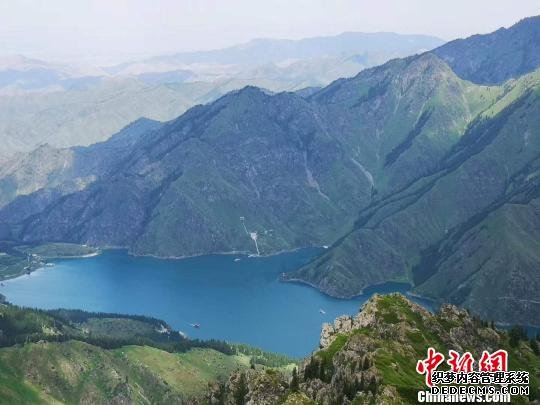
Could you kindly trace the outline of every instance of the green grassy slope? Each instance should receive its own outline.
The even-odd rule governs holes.
[[[1,402],[6,403],[70,403],[106,403],[126,401],[133,401],[137,403],[179,403],[181,399],[180,392],[169,388],[160,378],[144,367],[130,362],[118,354],[79,341],[70,341],[62,343],[37,343],[27,344],[22,347],[4,348],[0,350],[0,367],[3,372],[0,378]]]
[[[458,142],[441,160],[436,169],[412,182],[406,187],[375,200],[369,207],[361,211],[354,229],[321,257],[291,275],[291,278],[305,280],[332,295],[347,296],[357,294],[367,285],[390,280],[405,279],[420,285],[438,271],[441,262],[426,259],[442,245],[448,245],[444,258],[463,256],[460,263],[471,268],[468,273],[474,272],[475,263],[479,265],[479,259],[471,259],[456,241],[470,228],[480,226],[485,217],[505,205],[520,204],[525,205],[518,216],[522,216],[521,221],[535,221],[535,204],[540,143],[534,135],[540,128],[539,72],[535,72],[515,82],[507,84],[497,101],[483,112],[470,125]],[[526,232],[512,220],[497,220],[498,225],[489,231],[503,249],[498,249],[499,259],[486,264],[490,277],[511,280],[525,279],[532,287],[537,284],[537,276],[533,270],[538,264],[536,255],[529,254],[536,237],[534,231]],[[491,294],[502,297],[520,297],[521,303],[515,302],[512,310],[505,313],[496,311],[495,306],[482,301],[472,302],[477,296],[468,289],[463,289],[459,300],[452,301],[466,306],[488,318],[511,322],[539,323],[538,312],[532,302],[537,290],[533,288],[524,290],[518,284],[501,282]],[[446,280],[434,278],[432,283],[421,291],[435,298],[448,299],[448,295],[437,293],[446,287],[455,288],[459,282],[443,285],[450,279],[458,280],[459,265],[449,260],[442,273],[446,274]],[[484,232],[478,235],[487,237],[477,241],[475,254],[477,258],[486,257],[494,246]],[[469,279],[478,293],[484,286],[479,279]],[[522,263],[511,271],[506,268],[510,262]]]
[[[38,311],[0,304],[0,403],[12,404],[17,403],[33,404],[44,403],[134,403],[143,404],[166,403],[184,403],[188,398],[203,396],[209,384],[223,383],[233,371],[256,367],[261,370],[269,364],[290,374],[292,360],[286,357],[268,353],[245,346],[231,346],[224,342],[187,340],[160,320],[139,316],[129,316],[114,314],[91,313],[75,310]]]
[[[0,403],[108,403],[126,401],[137,403],[179,403],[184,399],[203,395],[209,383],[226,380],[232,371],[249,367],[249,358],[244,356],[229,356],[211,349],[195,349],[182,353],[172,353],[146,346],[128,346],[113,350],[107,350],[79,341],[69,341],[60,343],[52,342],[31,343],[20,346],[0,349]]]
[[[248,368],[250,364],[250,357],[239,355],[228,355],[209,349],[194,349],[184,353],[167,353],[154,348],[138,346],[128,346],[115,350],[133,363],[143,365],[165,381],[169,387],[178,392],[182,393],[186,396],[194,396],[199,395],[207,389],[209,383],[225,380],[234,370]]]

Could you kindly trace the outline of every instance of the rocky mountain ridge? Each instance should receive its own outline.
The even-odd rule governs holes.
[[[475,35],[465,39],[454,40],[437,48],[433,52],[447,63],[460,77],[478,84],[500,84],[512,78],[516,78],[536,70],[540,63],[540,16],[533,16],[523,19],[509,28],[501,28],[492,33],[484,35]]]
[[[530,394],[528,398],[514,398],[515,403],[527,403],[538,398],[539,392],[538,372],[540,364],[536,340],[531,341],[515,339],[507,333],[493,328],[486,323],[472,317],[464,310],[451,305],[443,306],[438,313],[433,314],[398,294],[372,297],[355,316],[340,317],[331,325],[325,325],[322,332],[320,348],[300,364],[298,371],[293,377],[272,373],[250,370],[233,374],[225,385],[215,385],[207,395],[208,403],[278,404],[336,404],[412,404],[417,403],[417,392],[425,389],[425,378],[416,372],[416,362],[425,358],[429,346],[447,355],[449,349],[462,353],[468,351],[478,357],[484,349],[491,352],[501,348],[507,349],[512,369],[529,371],[530,375]]]

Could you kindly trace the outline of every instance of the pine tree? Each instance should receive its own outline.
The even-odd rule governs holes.
[[[373,376],[371,379],[371,380],[368,387],[368,391],[369,391],[375,396],[377,392],[378,386],[377,382],[375,377]]]
[[[356,383],[356,392],[362,392],[365,390],[365,386],[364,375],[362,374],[360,374],[360,379],[358,380],[357,378]]]
[[[357,381],[356,378],[354,382],[346,381],[344,384],[343,392],[346,397],[350,400],[351,400],[355,397]]]
[[[523,340],[527,340],[527,336],[526,332],[524,328],[520,326],[515,326],[510,329],[509,334],[509,343],[511,347],[517,347],[520,341]]]
[[[355,394],[363,390],[363,386],[362,388],[361,385],[360,381],[359,381],[357,376],[355,377],[354,390]]]
[[[325,372],[324,365],[322,361],[318,362],[318,371],[317,375],[318,377],[321,381],[325,381]]]
[[[292,373],[292,377],[290,385],[290,388],[292,392],[298,392],[299,390],[299,382],[297,370],[298,369],[294,368]]]
[[[235,403],[237,405],[244,405],[245,403],[245,396],[249,393],[245,374],[241,373],[239,377],[238,384],[234,393],[234,397]]]
[[[226,396],[226,388],[225,384],[221,383],[218,386],[218,391],[215,397],[217,400],[219,405],[223,405],[225,404]]]
[[[304,380],[308,380],[314,378],[314,369],[315,371],[314,359],[315,358],[311,357],[309,363],[305,366],[304,373]]]
[[[363,363],[362,369],[365,370],[369,369],[371,366],[371,362],[369,356],[366,355],[364,358]]]
[[[531,348],[535,355],[540,355],[540,344],[539,344],[537,339],[530,338],[530,344]]]

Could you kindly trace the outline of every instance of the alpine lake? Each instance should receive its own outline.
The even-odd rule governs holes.
[[[322,322],[332,322],[338,316],[345,314],[356,314],[363,303],[374,293],[407,292],[410,285],[401,283],[388,283],[368,288],[360,295],[352,299],[338,299],[327,296],[306,285],[280,282],[279,276],[304,264],[321,252],[321,248],[307,248],[264,257],[235,254],[208,255],[183,259],[162,259],[132,256],[121,250],[106,250],[95,257],[51,260],[54,265],[43,267],[29,274],[5,281],[0,291],[13,304],[44,309],[67,308],[98,312],[136,314],[162,319],[191,338],[208,339],[212,338],[244,343],[267,350],[297,357],[305,356],[317,348]],[[411,296],[411,299],[431,310],[431,301]]]

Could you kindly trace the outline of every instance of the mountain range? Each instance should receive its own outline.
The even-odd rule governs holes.
[[[290,63],[294,61],[319,59],[323,58],[354,57],[366,66],[378,64],[389,59],[432,49],[444,43],[440,38],[427,35],[415,35],[399,34],[388,32],[369,33],[353,32],[346,32],[335,36],[315,37],[296,40],[263,38],[252,40],[246,43],[221,49],[205,51],[187,52],[158,56],[144,60],[124,63],[119,65],[107,68],[108,72],[116,74],[120,72],[139,72],[143,70],[148,70],[150,65],[165,66],[210,65],[256,67],[261,65]]]
[[[111,135],[140,117],[163,121],[171,120],[195,105],[211,102],[230,91],[253,85],[273,91],[293,91],[312,86],[323,86],[340,77],[352,76],[362,69],[382,63],[392,58],[401,57],[431,49],[444,41],[428,36],[385,33],[346,33],[337,36],[292,40],[263,39],[220,50],[161,56],[110,67],[81,67],[43,61],[17,56],[0,58],[0,135],[5,142],[0,155],[1,161],[17,152],[27,152],[46,142],[56,147],[85,146],[108,139]]]
[[[273,93],[251,86],[227,94],[210,104],[197,106],[165,124],[141,119],[104,143],[64,150],[42,145],[31,157],[19,157],[1,165],[0,238],[30,242],[61,241],[128,248],[134,254],[174,257],[240,250],[268,254],[304,246],[328,245],[326,252],[305,267],[284,275],[282,280],[305,282],[332,296],[352,297],[368,286],[389,281],[409,281],[418,294],[463,306],[486,319],[507,323],[540,324],[538,301],[540,253],[540,137],[540,67],[534,50],[540,43],[529,38],[540,29],[540,16],[523,20],[507,30],[451,42],[427,53],[394,60],[366,70],[351,78],[340,79],[323,88],[306,91]],[[510,61],[501,71],[502,55]]]

